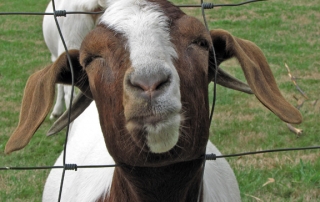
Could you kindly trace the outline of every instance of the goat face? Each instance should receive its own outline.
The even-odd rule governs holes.
[[[106,24],[101,25],[89,34],[83,42],[80,53],[80,61],[87,73],[93,98],[96,102],[100,116],[101,127],[104,134],[108,150],[118,162],[123,162],[127,159],[136,159],[137,155],[144,165],[157,159],[165,159],[169,154],[172,161],[182,154],[189,159],[198,157],[203,153],[208,137],[208,118],[207,89],[208,61],[209,45],[211,41],[210,34],[200,22],[194,18],[187,16],[183,16],[169,25],[165,16],[159,13],[160,17],[143,22],[139,25],[134,24],[138,30],[131,30],[135,27],[122,23],[120,28],[115,25]],[[130,29],[129,33],[121,31],[126,29]],[[188,148],[188,152],[181,148]],[[137,165],[140,162],[131,162]]]
[[[220,63],[232,57],[238,59],[250,87],[260,102],[283,120],[290,123],[300,123],[302,118],[299,112],[283,98],[276,84],[265,57],[259,48],[251,42],[234,37],[226,31],[220,30],[214,30],[209,33],[203,25],[196,19],[186,15],[178,8],[166,1],[162,0],[120,1],[108,1],[107,9],[101,20],[101,24],[86,36],[79,51],[75,50],[69,51],[72,61],[75,74],[75,83],[86,96],[96,101],[100,119],[100,123],[107,147],[115,162],[139,166],[158,166],[171,164],[180,161],[186,161],[197,158],[204,153],[209,131],[208,108],[208,84],[212,79],[213,73]],[[19,125],[10,138],[6,147],[6,153],[23,148],[29,141],[50,110],[54,96],[55,83],[70,84],[70,69],[66,54],[62,54],[55,63],[34,74],[29,78],[25,91]],[[219,69],[216,82],[224,86],[246,92],[252,91],[248,88],[239,88],[243,83],[235,80]],[[213,63],[210,52],[212,44],[215,49],[217,64]]]

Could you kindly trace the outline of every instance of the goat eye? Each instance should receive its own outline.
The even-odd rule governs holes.
[[[197,40],[193,41],[193,43],[200,47],[206,49],[204,50],[209,50],[209,42],[208,44],[207,40],[203,39],[195,39]]]
[[[95,59],[100,58],[102,57],[95,55],[94,55],[87,57],[84,61],[84,65],[86,68],[89,64],[90,66],[90,63],[94,61]]]

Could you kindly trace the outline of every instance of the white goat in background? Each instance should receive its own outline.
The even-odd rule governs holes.
[[[73,14],[58,19],[65,42],[68,49],[79,49],[82,42],[84,38],[95,26],[100,15],[80,14]],[[46,44],[51,53],[51,59],[53,63],[59,57],[65,50],[61,39],[57,29],[55,21],[53,17],[49,15],[45,15],[43,21],[43,33]],[[101,11],[104,3],[99,0],[55,0],[55,4],[56,10],[77,11],[89,11],[87,12]],[[55,119],[59,117],[64,111],[64,103],[68,109],[71,95],[71,86],[61,84],[57,84],[57,98],[51,114],[49,119]],[[52,2],[50,2],[47,7],[46,12],[53,12]]]

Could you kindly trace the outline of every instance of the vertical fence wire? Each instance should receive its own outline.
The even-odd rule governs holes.
[[[63,153],[63,167],[61,180],[60,185],[59,195],[58,200],[60,202],[62,194],[64,181],[66,168],[66,153],[68,140],[70,124],[70,120],[72,109],[73,98],[74,88],[74,74],[72,62],[69,53],[69,51],[66,44],[63,36],[61,30],[57,17],[56,9],[55,4],[55,0],[52,0],[52,4],[54,16],[54,18],[56,25],[58,31],[67,56],[71,72],[71,83],[72,87],[71,90],[71,94],[69,106],[68,115],[68,122],[66,132],[64,148]]]

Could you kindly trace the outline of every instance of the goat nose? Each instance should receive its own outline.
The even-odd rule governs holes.
[[[133,73],[130,77],[129,81],[129,85],[136,90],[144,97],[146,98],[153,97],[153,98],[161,94],[166,88],[169,85],[170,81],[170,74],[167,72],[156,72],[158,73],[145,74]]]

